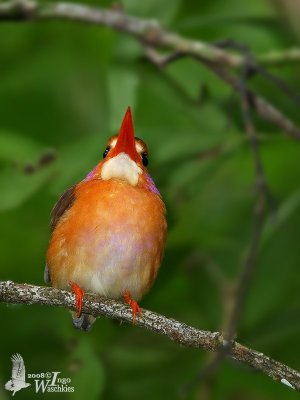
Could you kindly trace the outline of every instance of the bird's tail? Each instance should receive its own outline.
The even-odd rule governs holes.
[[[76,329],[80,329],[85,331],[89,331],[91,328],[96,319],[96,318],[89,314],[84,313],[83,312],[79,318],[78,318],[75,312],[71,312],[73,321],[73,324]]]

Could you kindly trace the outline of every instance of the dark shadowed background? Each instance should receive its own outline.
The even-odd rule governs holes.
[[[117,132],[127,105],[132,105],[136,134],[148,143],[150,151],[149,170],[167,204],[169,231],[165,257],[155,285],[142,302],[142,306],[200,328],[215,331],[221,329],[226,311],[226,299],[220,289],[214,271],[219,269],[229,281],[238,277],[251,238],[255,200],[253,160],[241,117],[239,97],[205,67],[193,60],[180,60],[161,71],[143,57],[143,50],[133,38],[106,28],[64,21],[35,23],[0,23],[0,279],[43,285],[45,252],[49,238],[49,214],[59,195],[69,186],[81,180],[100,161],[108,137]],[[108,399],[177,399],[183,386],[194,378],[212,356],[201,350],[183,348],[162,337],[142,329],[100,318],[88,334],[73,330],[69,312],[63,309],[38,306],[10,306],[0,304],[0,399],[8,400],[12,395],[3,389],[11,373],[10,355],[21,352],[29,373],[61,371],[61,376],[70,377],[76,391],[70,394],[35,394],[33,386],[15,394],[18,399]],[[277,213],[269,213],[261,241],[257,266],[239,329],[239,341],[279,360],[296,369],[300,369],[300,250],[300,192],[299,143],[286,135],[277,127],[255,118],[266,178],[277,205]],[[216,0],[208,2],[176,0],[122,0],[124,12],[138,16],[157,19],[166,27],[188,37],[212,42],[229,38],[245,42],[257,56],[273,50],[288,49],[299,45],[299,28],[295,22],[295,11],[289,8],[290,2],[253,0],[249,3],[238,0]],[[288,388],[251,369],[226,360],[212,381],[200,382],[186,393],[188,398],[237,399],[295,399],[299,396]],[[300,125],[299,105],[268,80],[260,76],[252,78],[251,85]],[[270,66],[270,71],[285,80],[297,91],[300,87],[299,62]],[[106,0],[92,3],[109,8],[113,2]]]

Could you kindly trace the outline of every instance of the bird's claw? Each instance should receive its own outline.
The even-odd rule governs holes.
[[[76,298],[76,306],[77,318],[80,318],[82,312],[82,308],[83,302],[84,292],[76,283],[72,282],[70,282],[70,285],[73,293],[75,294]]]
[[[137,313],[142,317],[142,313],[141,309],[136,301],[131,298],[129,291],[126,291],[123,295],[124,301],[131,306],[132,310],[132,318],[133,316],[132,323],[134,324],[136,323],[136,319]]]

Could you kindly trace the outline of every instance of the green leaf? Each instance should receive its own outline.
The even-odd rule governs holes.
[[[50,166],[44,167],[36,171],[29,174],[24,172],[24,170],[11,166],[5,167],[0,173],[0,211],[7,211],[20,206],[44,185],[49,179],[52,176],[56,166],[52,164]]]
[[[29,136],[27,136],[12,132],[0,131],[0,161],[12,161],[16,163],[32,162],[40,155],[43,147]]]

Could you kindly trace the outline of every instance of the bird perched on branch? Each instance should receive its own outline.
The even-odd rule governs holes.
[[[45,269],[45,282],[51,282],[54,287],[73,291],[76,296],[76,313],[72,312],[73,322],[76,328],[89,330],[95,318],[81,312],[84,292],[92,292],[113,299],[123,298],[132,307],[133,323],[135,323],[137,314],[143,315],[137,303],[150,288],[157,274],[162,258],[166,236],[165,206],[157,189],[147,170],[148,152],[146,144],[140,139],[134,136],[131,108],[127,108],[119,133],[110,138],[103,154],[103,160],[79,183],[66,190],[54,207],[51,217],[51,227],[52,233],[47,253],[47,261]]]

